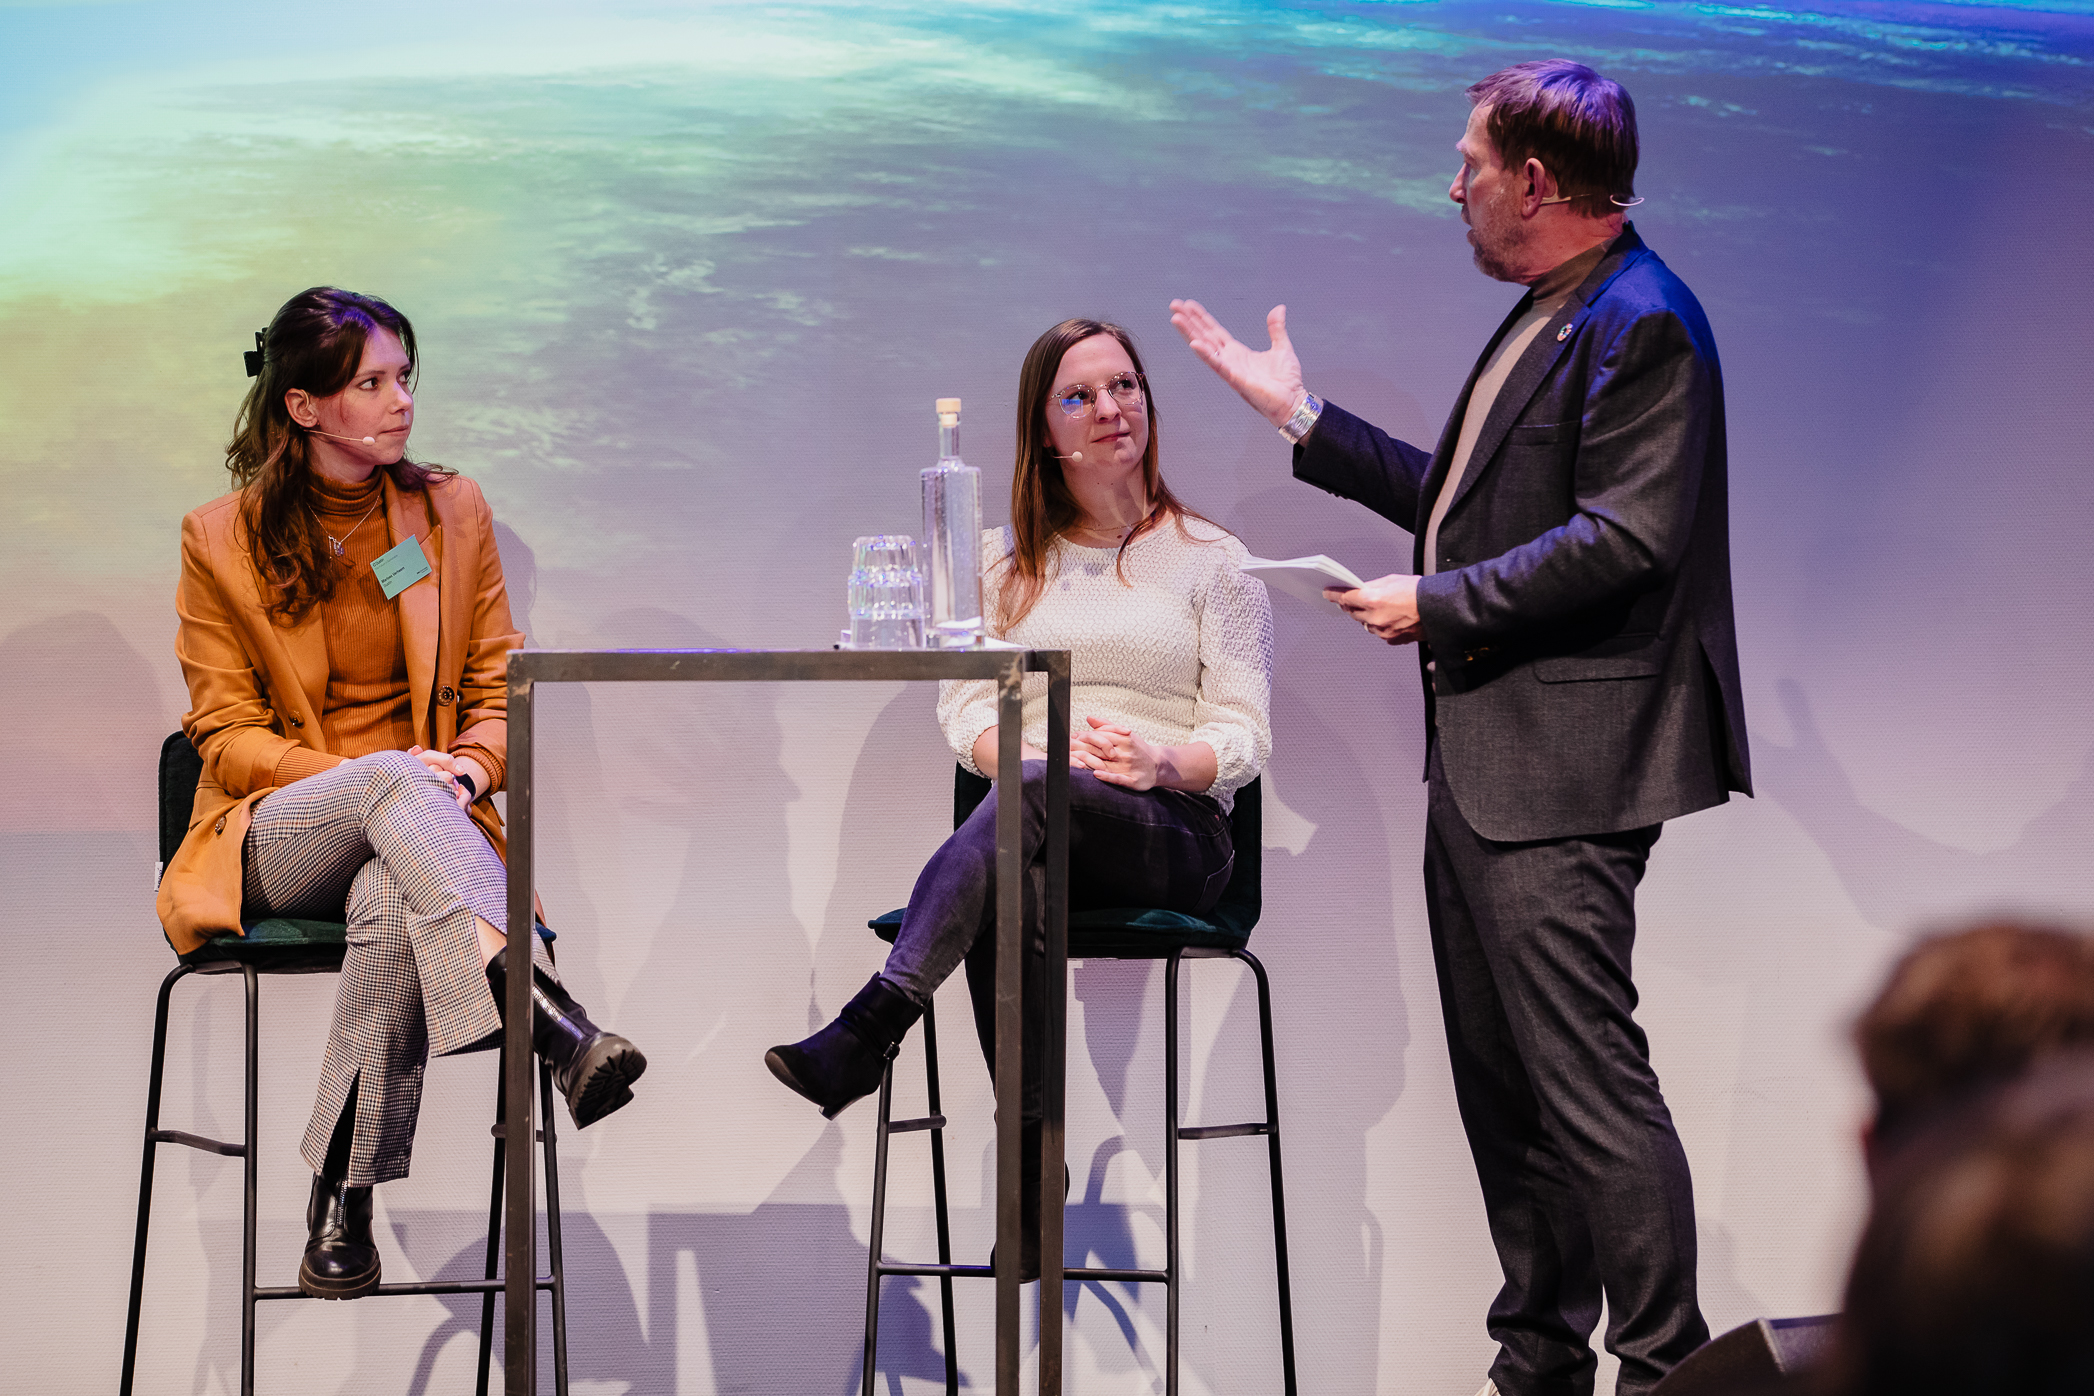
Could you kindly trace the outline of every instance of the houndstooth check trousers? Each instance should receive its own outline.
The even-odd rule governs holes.
[[[428,1057],[498,1048],[503,1023],[485,974],[475,916],[506,932],[506,873],[500,857],[452,796],[447,782],[413,755],[383,750],[270,793],[256,805],[243,851],[247,913],[347,920],[347,946],[316,1101],[300,1152],[317,1173],[353,1089],[357,1105],[346,1182],[357,1187],[407,1175]],[[534,961],[552,972],[542,940],[532,937]]]

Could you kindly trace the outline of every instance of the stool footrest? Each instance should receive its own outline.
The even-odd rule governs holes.
[[[880,1275],[914,1276],[993,1277],[995,1273],[994,1268],[984,1265],[944,1264],[931,1263],[925,1264],[881,1261],[877,1268]]]
[[[1194,1127],[1181,1127],[1177,1132],[1177,1137],[1184,1141],[1262,1135],[1268,1135],[1274,1132],[1272,1125],[1260,1122],[1242,1124]]]
[[[996,1273],[992,1267],[984,1265],[940,1264],[923,1264],[881,1261],[876,1267],[880,1276],[941,1276],[961,1278],[983,1277],[992,1279]],[[1092,1282],[1113,1281],[1133,1283],[1169,1283],[1169,1275],[1162,1270],[1097,1267],[1076,1267],[1064,1269],[1064,1281]]]
[[[501,1292],[506,1288],[505,1280],[437,1281],[378,1285],[361,1297],[417,1295],[441,1295]],[[296,1286],[256,1288],[255,1295],[256,1300],[275,1300],[315,1298]],[[551,1276],[537,1278],[535,1289],[550,1290],[555,1285]]]
[[[941,1130],[948,1125],[947,1118],[940,1114],[906,1120],[889,1122],[888,1131],[890,1135],[894,1134],[932,1130]]]
[[[490,1126],[490,1135],[495,1138],[505,1138],[507,1130],[507,1126],[499,1122]],[[534,1142],[544,1143],[544,1133],[542,1129],[534,1130]]]
[[[176,1144],[229,1157],[246,1157],[246,1145],[225,1142],[177,1130],[153,1129],[148,1132],[147,1138],[153,1142]]]
[[[1064,1269],[1065,1281],[1103,1281],[1107,1280],[1132,1283],[1170,1283],[1169,1275],[1164,1270],[1128,1269],[1101,1267]]]

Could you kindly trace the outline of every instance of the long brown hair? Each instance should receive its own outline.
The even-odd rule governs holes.
[[[239,412],[226,453],[227,468],[241,491],[240,518],[253,564],[266,589],[275,590],[267,610],[277,624],[293,625],[334,594],[337,576],[318,516],[308,431],[290,416],[285,395],[295,388],[321,399],[342,391],[354,377],[370,334],[381,327],[397,336],[413,368],[417,362],[416,340],[408,319],[381,299],[328,287],[312,287],[281,306],[261,338],[260,371]],[[404,458],[385,468],[399,490],[418,491],[449,472],[439,466],[411,462]]]
[[[1149,435],[1142,461],[1143,482],[1150,510],[1120,544],[1115,567],[1123,583],[1125,551],[1135,540],[1170,519],[1183,531],[1186,516],[1212,522],[1185,507],[1164,483],[1159,470],[1159,427],[1155,404],[1135,341],[1127,329],[1109,322],[1080,317],[1063,321],[1042,334],[1029,349],[1021,367],[1016,413],[1016,449],[1010,513],[1015,547],[1004,561],[994,609],[994,629],[1003,634],[1021,621],[1038,602],[1046,584],[1046,558],[1055,538],[1080,521],[1083,513],[1069,488],[1048,428],[1047,412],[1062,358],[1078,343],[1101,334],[1113,336],[1124,349],[1142,382]]]

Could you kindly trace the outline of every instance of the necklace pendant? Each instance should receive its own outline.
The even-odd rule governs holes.
[[[331,535],[326,535],[327,541],[331,548],[334,555],[340,557],[344,555],[344,543]]]

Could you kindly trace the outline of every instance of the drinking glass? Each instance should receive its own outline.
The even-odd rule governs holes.
[[[920,648],[924,645],[925,583],[915,540],[911,536],[887,534],[861,537],[855,540],[853,565],[848,584],[849,629],[844,632],[844,644],[851,648],[880,649]]]

